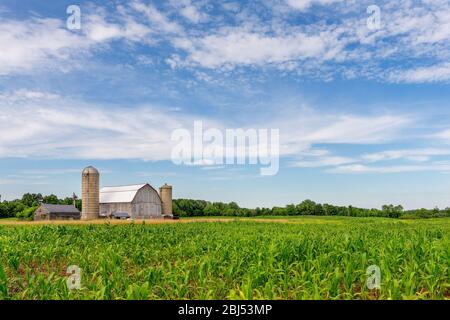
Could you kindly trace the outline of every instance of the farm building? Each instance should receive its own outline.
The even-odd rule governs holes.
[[[100,216],[105,217],[115,217],[118,213],[127,214],[133,219],[163,218],[163,205],[159,194],[153,187],[148,184],[141,184],[136,185],[111,187],[105,187],[100,190]]]
[[[82,171],[82,207],[81,220],[89,220],[101,218],[116,218],[123,219],[128,217],[134,219],[169,218],[173,218],[172,209],[172,186],[166,184],[160,187],[159,193],[148,183],[124,186],[104,187],[100,189],[100,173],[96,168],[89,166]]]
[[[80,211],[76,207],[72,205],[62,205],[46,204],[42,204],[35,212],[34,221],[47,220],[76,220],[80,219],[81,215]]]

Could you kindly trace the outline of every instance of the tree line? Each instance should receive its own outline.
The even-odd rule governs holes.
[[[431,209],[420,209],[407,211],[400,205],[385,205],[380,209],[368,209],[349,206],[337,206],[329,204],[323,204],[317,203],[311,200],[305,200],[298,204],[290,204],[284,207],[262,208],[249,209],[240,207],[236,202],[225,203],[221,202],[212,202],[203,200],[181,199],[175,199],[173,202],[173,214],[182,217],[234,216],[239,217],[274,216],[300,216],[304,215],[323,216],[375,217],[402,218],[421,218],[444,217],[450,217],[450,207],[443,210],[437,208]],[[4,218],[13,217],[23,219],[32,219],[34,213],[41,203],[54,204],[72,205],[74,200],[70,197],[60,199],[55,195],[47,195],[26,193],[19,199],[0,202],[0,218]],[[76,199],[75,202],[77,208],[81,211],[82,199]]]
[[[284,207],[262,208],[249,209],[239,207],[237,203],[233,202],[228,203],[216,202],[211,202],[202,200],[180,199],[173,200],[173,208],[174,214],[182,217],[215,216],[238,216],[242,217],[265,216],[299,216],[303,215],[326,216],[372,217],[409,218],[450,217],[450,207],[443,210],[437,208],[431,209],[421,209],[405,211],[401,205],[385,205],[380,209],[371,209],[359,208],[351,206],[337,206],[329,204],[323,204],[317,203],[311,200],[305,200],[298,204],[290,204]]]
[[[44,196],[39,193],[37,194],[27,193],[22,196],[22,198],[10,201],[6,201],[0,202],[0,218],[8,218],[33,219],[34,213],[41,203],[49,204],[53,204],[72,205],[74,201],[73,198],[68,197],[60,199],[54,194]],[[76,206],[81,212],[81,205],[82,203],[80,199],[75,199]]]

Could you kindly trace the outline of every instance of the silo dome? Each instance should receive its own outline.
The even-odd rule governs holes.
[[[89,166],[85,168],[82,173],[83,175],[92,174],[99,174],[99,171],[95,168],[93,166]]]
[[[81,218],[85,220],[96,219],[99,217],[99,210],[100,212],[99,203],[99,196],[100,176],[99,171],[95,168],[91,166],[85,168],[82,172],[82,211]]]

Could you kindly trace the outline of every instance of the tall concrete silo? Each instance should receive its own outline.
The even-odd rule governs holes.
[[[99,218],[99,193],[100,177],[99,173],[97,169],[91,166],[89,166],[83,170],[82,175],[82,209],[81,220],[88,220],[95,219]]]
[[[160,187],[160,195],[162,203],[162,214],[165,215],[171,215],[173,214],[172,209],[172,186],[170,186],[167,183]]]

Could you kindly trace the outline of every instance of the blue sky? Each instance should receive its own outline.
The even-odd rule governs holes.
[[[441,0],[401,1],[345,1],[341,0],[193,1],[17,1],[3,0],[0,6],[0,193],[3,199],[13,199],[27,192],[54,193],[63,197],[80,192],[80,170],[87,165],[94,165],[102,171],[102,186],[148,182],[156,187],[166,182],[174,185],[174,196],[219,201],[235,201],[247,207],[282,205],[299,202],[307,198],[320,202],[376,208],[386,203],[403,204],[406,208],[450,206],[450,2]],[[171,162],[172,132],[180,128],[192,129],[198,119],[222,131],[228,128],[276,128],[280,130],[280,168],[277,176],[260,176],[258,166],[177,166]],[[81,8],[81,30],[68,30],[66,7],[75,4]],[[368,28],[368,6],[376,4],[380,10],[380,26]]]

